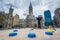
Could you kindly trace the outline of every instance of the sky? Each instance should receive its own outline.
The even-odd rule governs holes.
[[[17,13],[19,15],[20,19],[25,19],[26,17],[29,13],[29,9],[30,1],[32,3],[33,11],[33,16],[34,14],[36,18],[38,15],[42,15],[44,19],[44,11],[49,10],[50,10],[52,17],[54,16],[54,10],[60,7],[60,0],[0,0],[0,6],[1,4],[0,9],[0,11],[5,11],[7,14],[9,11],[9,7],[11,6],[7,4],[11,4],[12,5],[14,10],[13,13],[14,17]]]

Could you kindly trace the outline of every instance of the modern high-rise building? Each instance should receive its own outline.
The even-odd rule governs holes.
[[[52,21],[51,14],[50,10],[47,10],[45,11],[44,12],[45,23],[45,27],[46,26],[52,25]]]
[[[55,15],[55,21],[58,27],[60,27],[60,8],[58,8],[54,11]]]
[[[56,17],[54,14],[53,19],[53,25],[56,27],[57,26]]]

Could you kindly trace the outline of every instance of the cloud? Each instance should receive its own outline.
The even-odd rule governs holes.
[[[35,6],[41,5],[40,4],[41,1],[39,0],[31,0],[32,5]]]
[[[14,17],[16,14],[19,14],[20,19],[25,19],[27,17],[23,14],[28,14],[28,10],[27,12],[24,8],[23,10],[21,9],[15,9],[13,13]]]
[[[24,16],[24,12],[25,14],[28,14],[29,9],[28,8],[29,8],[30,1],[32,3],[32,6],[33,6],[33,13],[37,17],[38,15],[41,15],[44,16],[44,12],[45,10],[50,10],[51,11],[52,17],[54,16],[54,10],[57,8],[60,7],[60,0],[0,0],[0,4],[1,6],[0,6],[0,9],[1,9],[0,12],[3,8],[5,12],[8,12],[8,10],[9,8],[7,6],[5,6],[5,4],[9,4],[9,3],[15,5],[17,8],[14,7],[14,12],[13,13],[14,16],[15,14],[19,14],[19,17],[22,19],[22,18],[25,18],[26,16]],[[1,4],[2,4],[2,5]],[[26,11],[27,10],[27,11]]]
[[[39,16],[37,15],[42,15],[44,19],[44,11],[49,9],[48,6],[49,5],[45,5],[43,6],[37,6],[33,7],[33,14],[37,17]]]

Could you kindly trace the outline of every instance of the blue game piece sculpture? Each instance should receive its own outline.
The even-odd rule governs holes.
[[[46,35],[53,35],[53,33],[51,32],[45,32]]]
[[[14,32],[10,33],[9,34],[10,37],[15,36],[18,34]]]
[[[19,30],[14,29],[16,30],[13,30],[13,32],[17,32]]]
[[[28,38],[35,38],[36,36],[37,35],[33,32],[29,32],[31,33],[28,33]]]

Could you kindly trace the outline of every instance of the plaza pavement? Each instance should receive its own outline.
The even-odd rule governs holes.
[[[56,28],[56,32],[55,30],[54,35],[50,36],[49,35],[45,35],[45,33],[47,29],[37,29],[31,30],[31,28],[24,28],[22,29],[18,29],[18,33],[17,31],[18,35],[17,36],[11,37],[7,36],[9,35],[9,33],[13,32],[14,29],[8,30],[0,30],[0,40],[60,40],[60,28]],[[28,33],[30,32],[35,32],[36,34],[36,38],[28,38]]]

